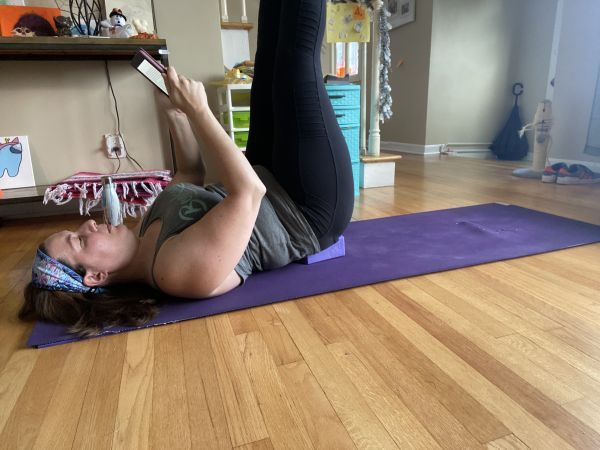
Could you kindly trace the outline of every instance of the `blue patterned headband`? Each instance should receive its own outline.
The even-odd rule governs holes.
[[[60,291],[76,293],[104,293],[108,291],[103,288],[91,288],[84,285],[82,276],[69,267],[38,249],[32,267],[32,284],[36,287],[52,291]]]

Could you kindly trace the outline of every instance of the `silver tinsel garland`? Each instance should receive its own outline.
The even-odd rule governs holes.
[[[389,73],[391,69],[391,56],[389,31],[392,27],[389,23],[388,19],[391,15],[382,0],[333,0],[333,3],[357,3],[362,4],[374,12],[379,11],[380,20],[379,21],[379,36],[380,60],[379,87],[380,91],[378,107],[380,116],[380,121],[384,122],[392,117],[393,113],[391,108],[392,104],[391,87],[389,84]]]
[[[382,5],[379,11],[380,13],[379,30],[380,36],[379,40],[380,48],[380,72],[379,76],[380,86],[379,105],[380,121],[383,122],[391,118],[393,114],[391,107],[392,105],[391,87],[389,84],[389,74],[391,67],[391,60],[390,41],[389,30],[392,28],[387,19],[391,16],[385,5]]]

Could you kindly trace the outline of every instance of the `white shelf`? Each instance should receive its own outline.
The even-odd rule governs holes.
[[[236,107],[232,106],[230,110],[233,112],[238,111],[250,111],[250,107],[248,106],[240,107]],[[219,112],[225,112],[229,111],[228,105],[224,104],[226,105],[219,105]]]
[[[223,85],[219,87],[218,86],[218,90],[224,90],[229,87],[229,90],[250,90],[252,86],[252,84],[226,84],[228,85]]]
[[[219,120],[222,126],[229,135],[231,139],[235,142],[235,133],[244,132],[249,132],[249,128],[236,128],[233,126],[234,122],[233,117],[234,112],[241,111],[246,112],[250,112],[250,106],[233,106],[232,101],[232,91],[248,91],[251,89],[251,85],[244,85],[230,84],[228,85],[220,86],[218,89],[218,104]],[[244,147],[238,147],[243,153],[247,149]]]

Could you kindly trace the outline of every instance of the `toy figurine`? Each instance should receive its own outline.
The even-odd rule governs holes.
[[[73,27],[73,23],[71,17],[62,16],[58,16],[53,18],[58,32],[58,36],[72,36],[71,30]]]
[[[110,21],[104,20],[100,23],[102,29],[101,36],[121,38],[128,38],[137,34],[133,26],[127,22],[126,16],[122,13],[121,9],[113,8],[113,9],[109,16]]]

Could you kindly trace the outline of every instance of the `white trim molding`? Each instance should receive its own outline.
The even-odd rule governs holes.
[[[381,141],[381,149],[391,153],[404,153],[424,155],[429,155],[440,154],[440,150],[444,147],[443,144],[425,145],[414,144],[406,143],[402,143],[390,141]]]

